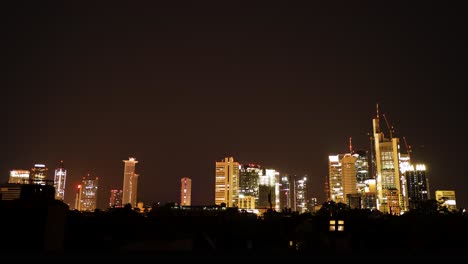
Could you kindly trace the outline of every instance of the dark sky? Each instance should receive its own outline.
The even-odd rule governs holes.
[[[123,160],[131,156],[139,160],[137,171],[140,175],[139,198],[145,202],[179,200],[180,177],[189,177],[193,179],[192,204],[213,204],[215,161],[230,155],[242,163],[256,163],[290,174],[309,174],[311,196],[324,201],[323,183],[328,171],[328,155],[348,152],[348,138],[352,137],[355,148],[369,148],[367,132],[371,132],[376,103],[394,126],[396,136],[405,137],[412,147],[414,159],[426,163],[432,189],[455,189],[459,208],[468,206],[468,185],[465,154],[467,133],[465,111],[466,97],[461,94],[466,86],[466,22],[464,9],[451,2],[451,6],[395,5],[390,2],[331,6],[291,3],[260,5],[229,3],[218,4],[189,2],[173,5],[130,1],[125,5],[104,3],[72,4],[17,3],[2,8],[3,26],[2,61],[5,67],[1,100],[0,180],[5,183],[10,169],[29,169],[36,163],[45,163],[52,171],[60,159],[64,161],[68,171],[66,202],[73,203],[74,187],[87,172],[100,178],[99,207],[107,206],[110,189],[122,188]]]

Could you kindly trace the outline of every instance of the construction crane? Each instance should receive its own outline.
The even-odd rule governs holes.
[[[382,114],[383,116],[388,129],[389,129],[390,140],[391,139],[393,138],[394,127],[392,126],[390,126],[385,114]]]
[[[403,135],[403,139],[405,146],[406,150],[408,154],[409,155],[410,155],[412,151],[411,149],[411,145],[408,145],[406,139],[405,135],[404,137]]]

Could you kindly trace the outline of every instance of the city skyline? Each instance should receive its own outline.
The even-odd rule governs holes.
[[[283,173],[309,176],[310,195],[324,201],[324,184],[328,171],[328,156],[347,152],[349,136],[355,149],[368,149],[376,102],[401,140],[404,136],[411,147],[414,163],[426,163],[431,190],[456,190],[457,206],[468,207],[468,181],[463,168],[466,130],[463,124],[464,98],[460,93],[467,83],[463,64],[466,58],[462,9],[455,6],[399,6],[380,3],[360,7],[349,4],[338,6],[290,4],[243,7],[226,3],[211,5],[199,3],[188,6],[159,3],[143,7],[97,4],[90,8],[84,5],[39,7],[34,4],[25,6],[11,2],[7,23],[4,64],[8,66],[0,108],[4,114],[1,119],[0,181],[7,182],[10,170],[29,169],[35,164],[45,164],[49,169],[49,178],[58,161],[64,160],[67,170],[65,201],[71,202],[81,177],[89,172],[99,177],[99,206],[105,208],[110,189],[122,189],[122,160],[132,156],[138,158],[139,196],[143,202],[179,200],[180,178],[189,175],[192,180],[192,204],[212,204],[214,194],[213,163],[225,157],[233,157],[240,162],[260,164]]]

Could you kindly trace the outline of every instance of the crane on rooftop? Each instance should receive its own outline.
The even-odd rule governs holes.
[[[389,129],[390,140],[391,139],[393,138],[394,127],[392,126],[390,126],[385,114],[382,114],[382,116],[383,116],[388,129]]]

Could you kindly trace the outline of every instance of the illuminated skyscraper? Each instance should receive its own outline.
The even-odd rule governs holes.
[[[243,203],[239,204],[239,208],[249,209],[256,208],[258,203],[259,195],[259,178],[262,173],[262,169],[260,165],[252,164],[248,164],[246,165],[242,165],[239,174],[239,199],[242,199]]]
[[[181,179],[181,198],[180,205],[183,206],[191,206],[191,185],[192,181],[190,178],[184,177],[182,178]]]
[[[110,190],[109,207],[112,208],[119,208],[123,207],[122,201],[122,197],[123,191],[121,190]]]
[[[295,189],[294,187],[295,195],[295,201],[294,205],[295,205],[294,211],[296,211],[300,213],[306,213],[309,207],[308,201],[307,182],[307,175],[304,176],[299,178],[294,179]]]
[[[277,196],[279,195],[279,184],[277,185],[277,181],[279,173],[272,169],[262,169],[261,172],[258,183],[258,203],[255,208],[262,209],[270,209],[279,210],[279,196],[277,200]]]
[[[390,213],[389,205],[390,206],[394,206],[395,197],[400,197],[398,205],[402,208],[404,208],[404,200],[402,194],[400,178],[399,157],[399,139],[392,136],[391,129],[390,132],[390,138],[386,138],[380,128],[380,124],[378,106],[377,107],[377,114],[375,119],[373,119],[373,125],[374,153],[373,157],[376,165],[375,171],[377,188],[377,209],[385,213]],[[390,205],[387,199],[387,194],[391,195],[392,204]],[[393,212],[397,211],[394,207]]]
[[[22,184],[26,184],[29,183],[30,175],[30,171],[28,170],[11,170],[10,172],[9,179],[8,183]]]
[[[237,206],[238,196],[238,183],[240,166],[238,162],[235,162],[233,157],[227,157],[222,161],[216,162],[215,185],[215,204],[218,205],[225,203],[227,207],[233,207]]]
[[[291,190],[291,181],[290,176],[286,175],[282,175],[284,176],[281,176],[280,187],[280,195],[279,193],[280,199],[280,209],[291,209],[292,211],[292,202],[293,190]]]
[[[64,167],[63,160],[62,162],[61,160],[59,165],[55,170],[54,180],[55,194],[55,199],[63,201],[64,199],[65,187],[67,171]]]
[[[75,202],[76,208],[81,211],[94,211],[96,208],[97,201],[98,181],[98,177],[91,178],[90,174],[86,174],[88,175],[82,179],[82,184],[77,187],[79,192],[77,195],[77,201]]]
[[[30,184],[36,184],[45,185],[46,183],[47,174],[48,168],[43,164],[35,164],[33,168],[31,169],[30,178]]]
[[[425,165],[421,164],[417,164],[416,168],[412,165],[406,167],[406,171],[404,173],[406,180],[408,190],[409,209],[417,209],[421,203],[428,200],[428,190],[426,174],[426,169]]]
[[[329,184],[330,200],[335,202],[337,203],[341,202],[344,203],[343,189],[342,182],[342,165],[341,160],[343,155],[330,155],[329,158],[329,174],[328,178],[329,180]]]
[[[133,206],[131,207],[137,207],[137,197],[138,177],[139,175],[135,173],[135,169],[136,163],[138,163],[135,158],[131,157],[130,156],[129,160],[123,160],[124,164],[124,171],[123,194],[123,205],[130,204]]]

